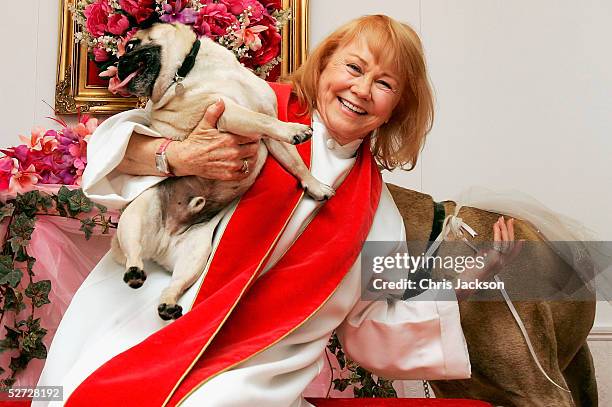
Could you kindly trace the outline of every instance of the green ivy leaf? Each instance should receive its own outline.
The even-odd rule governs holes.
[[[21,237],[23,241],[30,240],[35,224],[35,220],[22,212],[15,217],[13,222],[10,227],[10,231],[11,235],[17,237]]]
[[[339,378],[333,380],[334,388],[336,390],[343,392],[349,385],[350,384],[348,379],[339,379]]]
[[[15,292],[12,287],[7,287],[5,291],[4,302],[4,307],[5,311],[13,311],[17,313],[21,312],[26,306],[23,301],[23,294],[20,292]]]
[[[29,258],[30,257],[27,253],[25,247],[28,243],[28,241],[21,241],[19,242],[15,242],[16,248],[18,244],[18,248],[15,255],[15,261],[18,262],[26,262]],[[20,238],[15,238],[18,239],[22,239]],[[13,242],[10,243],[13,244]]]
[[[48,295],[51,288],[51,284],[50,280],[42,280],[37,282],[29,284],[25,291],[25,295],[31,299],[34,306],[38,308],[45,304],[49,303]]]
[[[0,222],[6,218],[12,216],[14,212],[15,208],[15,206],[11,203],[5,203],[7,204],[2,204],[0,207]]]
[[[81,226],[79,230],[83,231],[85,235],[86,240],[89,240],[92,234],[93,234],[93,230],[95,226],[95,222],[90,218],[84,218],[86,219],[81,219]]]
[[[6,255],[0,255],[0,276],[3,275],[7,274],[14,269],[13,261],[12,256]]]
[[[107,212],[107,208],[104,206],[100,204],[96,203],[94,203],[95,207],[98,209],[99,213],[104,214]]]
[[[47,355],[47,349],[43,343],[39,340],[36,343],[36,345],[29,353],[30,358],[45,359],[46,359]]]
[[[34,216],[37,210],[38,203],[39,199],[39,195],[38,191],[31,191],[24,194],[18,194],[15,199],[15,203],[20,212],[26,215],[30,218]]]
[[[2,380],[2,383],[5,388],[11,388],[15,382],[17,380],[9,377]]]
[[[38,206],[44,209],[45,211],[46,212],[53,207],[53,201],[52,197],[47,194],[39,194],[38,202]]]
[[[29,275],[34,276],[33,269],[34,265],[36,261],[36,258],[29,256],[27,260],[27,268]]]
[[[70,197],[71,190],[67,188],[68,187],[62,185],[58,191],[57,196],[58,201],[61,203],[67,204]]]
[[[341,351],[339,351],[336,356],[340,367],[342,369],[344,369],[346,365],[346,361],[344,353]]]
[[[81,189],[76,190],[72,191],[71,195],[68,199],[69,211],[74,217],[79,213],[89,213],[93,208],[93,203],[90,199],[86,197]]]
[[[32,315],[31,314],[28,318],[28,329],[33,332],[34,332],[38,335],[39,339],[42,339],[47,332],[48,331],[44,328],[40,327],[40,318],[33,319]]]
[[[23,273],[21,270],[15,269],[4,275],[0,276],[0,285],[8,284],[10,287],[15,288],[20,282],[23,277]]]
[[[32,358],[29,358],[27,354],[22,353],[17,357],[12,357],[10,363],[9,368],[15,372],[18,372],[24,369],[27,365],[31,359]]]
[[[38,339],[38,335],[34,332],[28,332],[23,335],[21,345],[22,350],[28,353],[29,353],[37,346],[36,344]]]
[[[11,328],[5,325],[6,333],[5,338],[0,341],[0,352],[12,349],[19,349],[19,340],[21,336],[21,332],[17,330]]]
[[[65,210],[65,205],[62,204],[58,202],[56,205],[56,209],[61,217],[68,217],[68,213],[66,209]]]

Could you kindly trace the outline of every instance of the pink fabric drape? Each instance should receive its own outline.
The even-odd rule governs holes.
[[[106,236],[97,232],[87,241],[83,232],[79,230],[81,224],[79,220],[49,215],[37,215],[36,225],[29,245],[27,249],[29,254],[37,259],[33,269],[35,274],[34,281],[51,280],[52,287],[49,297],[50,303],[34,310],[34,317],[42,319],[40,325],[48,331],[43,341],[48,350],[61,319],[78,287],[101,258],[110,249],[110,241],[114,232],[113,228]],[[26,370],[17,374],[15,386],[35,386],[46,360],[32,359]],[[57,193],[60,185],[42,185],[34,189],[49,193]],[[0,364],[7,367],[14,352],[6,352],[0,353]],[[8,225],[8,218],[0,226],[0,232],[3,239]],[[12,315],[6,315],[3,324],[12,325]],[[20,288],[25,289],[28,283],[28,277],[24,275]],[[2,201],[14,197],[6,193],[0,195]],[[31,312],[27,308],[17,317],[27,316]]]

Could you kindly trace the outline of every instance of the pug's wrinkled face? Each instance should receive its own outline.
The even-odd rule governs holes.
[[[142,39],[135,38],[126,44],[126,53],[119,59],[118,70],[119,80],[124,81],[130,74],[136,74],[130,81],[127,87],[128,91],[137,96],[144,96],[151,97],[154,85],[159,75],[161,68],[161,52],[162,46],[152,42],[144,43]]]
[[[196,36],[190,28],[181,24],[168,24],[158,23],[147,29],[139,31],[132,40],[126,44],[125,53],[119,60],[118,69],[119,80],[123,81],[132,75],[127,86],[127,90],[134,95],[151,97],[155,102],[170,84],[178,68],[189,51]]]

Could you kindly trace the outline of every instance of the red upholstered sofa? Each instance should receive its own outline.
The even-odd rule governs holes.
[[[307,398],[308,401],[317,407],[492,407],[491,404],[481,401],[454,399],[428,399],[424,398],[396,399],[362,398]],[[5,401],[0,401],[0,406],[5,407],[29,407],[30,401],[13,402]]]
[[[481,401],[457,399],[428,399],[424,398],[394,399],[366,398],[307,398],[308,401],[317,407],[491,407],[491,404]]]

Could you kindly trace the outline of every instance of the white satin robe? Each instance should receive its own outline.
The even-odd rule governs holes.
[[[336,329],[342,341],[345,352],[364,367],[383,377],[401,379],[453,379],[470,377],[470,367],[467,349],[460,323],[457,301],[380,301],[368,302],[360,300],[360,259],[357,259],[335,293],[317,313],[299,328],[275,345],[232,369],[213,378],[188,397],[182,406],[236,407],[241,406],[291,407],[310,406],[301,396],[302,391],[319,373],[323,366],[323,353],[331,332]],[[78,290],[64,316],[52,343],[39,385],[64,385],[64,400],[86,377],[107,360],[136,344],[167,324],[157,316],[157,304],[161,292],[170,279],[170,274],[151,262],[145,265],[148,275],[146,283],[137,290],[129,288],[122,280],[124,269],[107,254],[94,269]],[[102,123],[89,142],[88,164],[83,179],[83,188],[91,198],[111,208],[120,208],[150,186],[160,182],[163,178],[151,176],[139,177],[121,174],[113,170],[122,159],[132,131],[159,137],[155,132],[147,128],[148,116],[145,110],[135,110],[116,115]],[[312,154],[312,173],[321,181],[337,187],[353,165],[359,140],[341,147],[332,139],[315,115]],[[404,222],[385,186],[368,239],[374,241],[405,241]],[[273,253],[268,268],[285,252],[319,204],[306,197],[299,205]],[[183,295],[179,302],[187,313],[203,277]],[[215,236],[215,246],[229,218],[229,214],[224,217]],[[47,403],[35,402],[32,406],[41,406]],[[329,250],[333,250],[333,242],[328,242]],[[433,294],[425,291],[422,296]]]

